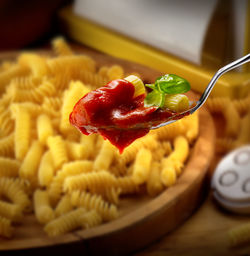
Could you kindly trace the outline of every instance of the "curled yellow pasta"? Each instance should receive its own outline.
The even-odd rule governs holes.
[[[33,142],[21,165],[19,172],[20,177],[30,180],[31,182],[35,179],[37,178],[38,166],[39,168],[40,161],[44,151],[44,148],[42,144],[38,141],[33,141]]]
[[[142,184],[147,181],[149,175],[151,164],[152,158],[152,154],[150,150],[143,148],[141,148],[138,152],[135,159],[134,168],[132,175],[133,178],[136,184]]]
[[[34,53],[30,53],[26,52],[21,54],[18,59],[18,64],[19,62],[20,66],[26,67],[30,69],[35,77],[42,77],[48,74],[48,67],[45,58],[44,58],[39,55]]]
[[[70,192],[74,190],[80,190],[82,191],[87,189],[90,191],[94,191],[92,192],[103,190],[108,186],[112,186],[115,182],[115,178],[113,175],[106,171],[100,171],[96,173],[95,172],[91,173],[86,173],[78,175],[71,177],[67,177],[64,182],[64,188],[63,186],[64,191],[68,191]]]
[[[90,172],[93,168],[93,162],[86,160],[80,160],[78,161],[70,162],[63,165],[62,170],[58,171],[51,184],[49,188],[49,194],[52,201],[57,201],[60,197],[60,195],[62,191],[64,180],[68,177],[81,174],[87,172],[85,173]]]
[[[15,125],[15,157],[20,160],[23,160],[25,156],[28,151],[30,143],[31,127],[31,117],[29,113],[23,109],[21,107],[17,113],[16,112]]]
[[[21,210],[24,211],[29,211],[31,207],[31,203],[27,194],[27,189],[29,189],[29,185],[27,185],[27,182],[22,182],[19,180],[14,180],[10,178],[9,178],[4,177],[0,178],[0,196],[4,196],[6,198],[14,204],[20,206]]]
[[[107,72],[108,79],[111,80],[120,79],[124,77],[124,71],[122,67],[118,65],[114,65],[110,67]]]
[[[225,134],[227,136],[236,137],[238,133],[240,125],[240,116],[238,112],[234,106],[232,102],[231,101],[223,110],[223,114],[226,121],[226,125]]]
[[[156,161],[152,163],[152,166],[150,171],[149,176],[147,180],[147,191],[150,196],[155,196],[159,194],[159,193],[163,191],[164,187],[161,181],[161,166],[159,162]]]
[[[73,51],[72,50],[65,40],[63,39],[65,38],[59,37],[55,39],[52,42],[52,44],[53,48],[57,55],[62,56],[68,56],[73,55]]]
[[[17,161],[19,160],[4,157],[0,157],[0,177],[17,177],[18,175],[19,170],[20,166],[20,161]]]
[[[54,133],[52,124],[51,120],[47,115],[43,114],[41,114],[37,119],[37,132],[39,141],[43,144],[46,144],[48,137],[53,136],[53,132]]]
[[[108,170],[113,160],[113,159],[117,153],[117,149],[108,141],[104,141],[104,143],[103,143],[99,153],[98,154],[94,162],[94,169],[97,170]]]
[[[22,214],[22,210],[20,206],[0,200],[0,216],[2,216],[9,219],[14,222],[20,222],[23,216]]]
[[[81,223],[79,222],[79,218],[86,213],[86,210],[83,208],[78,208],[63,215],[49,222],[44,228],[45,232],[50,236],[56,236],[61,235],[68,232],[72,231],[80,227],[81,227]]]
[[[237,246],[242,245],[248,243],[249,243],[250,239],[250,223],[246,223],[241,225],[240,225],[233,228],[229,230],[228,234],[229,242],[230,246]]]
[[[77,190],[72,192],[71,197],[71,201],[72,205],[85,208],[88,210],[95,209],[100,215],[103,219],[105,221],[112,220],[118,217],[118,211],[116,206],[112,204],[110,204],[103,200],[101,196],[99,195],[94,195],[87,192],[86,192]]]
[[[14,229],[11,225],[11,221],[8,219],[1,216],[0,217],[0,236],[8,238],[12,237]]]
[[[64,97],[63,100],[63,104],[61,110],[61,119],[60,128],[62,132],[66,132],[71,130],[73,128],[72,127],[69,122],[69,116],[72,111],[74,106],[78,100],[86,94],[89,90],[84,84],[79,81],[73,82],[73,80],[70,84],[70,86],[69,90],[65,91]]]
[[[54,170],[53,161],[51,155],[52,154],[48,151],[43,154],[43,155],[40,162],[38,172],[38,181],[41,186],[45,186],[48,187],[52,181],[54,174]]]
[[[37,189],[34,194],[34,207],[35,215],[38,221],[38,222],[43,224],[47,223],[53,219],[54,219],[54,212],[51,206],[50,207],[49,197],[47,191],[43,191],[39,189]]]
[[[63,196],[58,203],[55,209],[55,216],[57,217],[62,215],[66,213],[71,211],[73,208],[71,201],[71,199],[70,195],[67,194]]]
[[[68,156],[67,151],[66,144],[62,137],[63,136],[58,135],[56,136],[51,136],[47,139],[47,143],[50,150],[54,165],[56,169],[60,168],[64,163],[68,162]]]
[[[164,107],[165,107],[173,111],[177,112],[181,112],[187,110],[189,107],[189,100],[187,96],[182,94],[176,94],[172,95],[167,95],[165,96],[165,100]]]
[[[102,219],[100,215],[96,212],[97,211],[93,209],[93,210],[86,212],[83,216],[82,214],[79,218],[79,222],[82,228],[90,228],[98,225],[102,223]]]
[[[145,91],[145,87],[142,81],[139,77],[132,75],[129,76],[124,79],[130,82],[134,85],[135,90],[134,93],[134,97],[136,97],[140,95],[145,94],[146,90]]]
[[[126,148],[125,149],[122,155],[120,156],[119,161],[122,163],[127,163],[131,161],[135,158],[136,154],[139,150],[139,149],[143,147],[152,150],[156,149],[158,145],[158,141],[156,140],[156,136],[153,134],[149,134],[139,139],[138,139],[133,143]]]
[[[14,139],[15,135],[16,134],[12,133],[11,134],[7,136],[0,139],[0,156],[13,157],[14,155]]]
[[[66,141],[66,145],[68,154],[70,159],[73,160],[87,159],[88,155],[89,155],[88,148],[83,145],[80,143],[70,141]]]

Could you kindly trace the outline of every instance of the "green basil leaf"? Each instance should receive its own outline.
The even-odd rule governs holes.
[[[165,94],[160,92],[156,90],[151,91],[153,92],[148,93],[145,99],[144,100],[144,106],[147,107],[157,106],[158,107],[162,107],[164,106],[165,98]]]
[[[177,94],[184,93],[190,90],[191,87],[190,86],[189,82],[185,79],[173,74],[167,74],[165,75],[160,77],[156,79],[155,83],[155,87],[160,91],[169,94]]]
[[[155,84],[145,84],[145,86],[154,90],[155,88]]]

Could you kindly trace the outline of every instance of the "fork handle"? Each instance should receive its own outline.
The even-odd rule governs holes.
[[[198,101],[197,104],[193,110],[192,108],[192,113],[202,106],[205,102],[219,77],[225,73],[229,71],[250,61],[250,54],[248,54],[243,57],[228,64],[218,70],[212,78],[202,95]]]

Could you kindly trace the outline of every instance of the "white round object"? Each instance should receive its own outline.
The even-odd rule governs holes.
[[[218,165],[214,173],[212,180],[212,186],[214,197],[221,205],[229,210],[236,212],[243,213],[250,213],[250,146],[245,146],[235,150],[231,152],[222,159]]]

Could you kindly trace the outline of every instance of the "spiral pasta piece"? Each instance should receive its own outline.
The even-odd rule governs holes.
[[[187,110],[189,107],[189,100],[187,96],[183,94],[175,94],[173,95],[166,95],[165,98],[164,107],[169,109],[178,113]]]
[[[20,206],[10,203],[0,200],[0,216],[4,217],[8,219],[9,219],[14,222],[20,222],[23,216],[22,214],[22,210]]]
[[[4,157],[0,157],[0,177],[17,177],[19,172],[20,165],[20,161],[13,159]]]
[[[108,170],[114,158],[117,153],[117,148],[116,148],[108,141],[104,141],[98,155],[97,156],[94,162],[94,169],[97,170]]]
[[[45,114],[42,114],[38,116],[37,121],[37,130],[38,138],[41,143],[45,145],[47,141],[48,137],[53,136],[53,132],[54,134],[52,123],[50,118]]]
[[[8,219],[1,216],[0,217],[0,236],[7,238],[8,238],[12,237],[14,229],[11,225],[11,221]]]
[[[29,189],[29,185],[27,185],[27,182],[22,181],[18,180],[14,180],[10,178],[9,178],[4,177],[0,178],[0,196],[2,196],[2,195],[7,198],[14,204],[20,206],[21,210],[28,211],[30,210],[31,203],[27,194],[27,189]]]
[[[71,197],[71,201],[72,205],[79,207],[83,207],[87,209],[88,210],[92,210],[92,209],[96,210],[99,215],[100,213],[100,215],[104,221],[112,220],[118,217],[118,211],[116,206],[112,204],[110,204],[103,200],[103,198],[99,195],[94,195],[84,191],[80,192],[79,190],[76,190],[72,192]]]
[[[247,113],[249,114],[247,114],[241,119],[240,126],[239,134],[237,138],[236,143],[239,145],[245,144],[250,142],[250,132],[249,134],[250,128],[250,112]]]
[[[130,82],[134,85],[135,90],[134,93],[134,97],[136,97],[140,95],[145,94],[146,91],[145,88],[144,84],[140,78],[134,75],[131,75],[127,77],[124,79]]]
[[[164,187],[161,181],[161,166],[159,162],[155,161],[152,163],[152,167],[147,180],[147,191],[150,196],[155,196],[159,194],[159,193],[163,191]]]
[[[30,143],[31,125],[31,117],[29,113],[21,108],[20,108],[18,112],[16,113],[15,124],[15,157],[19,160],[23,160],[25,156],[28,151]]]
[[[107,72],[108,79],[111,80],[120,79],[124,77],[124,71],[122,67],[118,65],[114,65],[110,67]]]
[[[122,189],[121,190],[121,194],[132,194],[138,192],[139,188],[132,177],[133,176],[126,176],[122,177],[118,177],[116,180],[114,187]]]
[[[113,204],[118,205],[120,201],[120,198],[119,197],[122,191],[122,189],[118,187],[119,188],[113,187],[109,188],[106,188],[103,194],[101,195],[105,198],[104,199]]]
[[[89,189],[89,191],[93,191],[94,192],[98,191],[102,191],[108,186],[112,186],[115,182],[115,178],[113,175],[106,171],[98,171],[100,172],[86,173],[71,177],[67,177],[64,182],[64,186],[63,187],[64,191],[68,191],[70,192],[74,190],[81,190],[81,191]]]
[[[38,86],[42,81],[41,77],[35,77],[32,75],[28,75],[30,76],[16,77],[11,80],[10,86],[13,86],[17,88],[17,89],[26,90],[31,90]]]
[[[38,141],[33,141],[33,142],[22,163],[20,168],[19,173],[20,177],[23,178],[27,179],[32,182],[33,181],[37,179],[37,175],[38,169],[44,150],[44,148],[42,144]]]
[[[53,161],[51,155],[52,154],[48,151],[43,154],[43,155],[40,162],[38,172],[38,181],[41,186],[45,186],[47,187],[51,184],[54,174],[54,170]]]
[[[157,148],[158,144],[156,137],[154,134],[149,134],[139,139],[138,139],[133,143],[126,148],[125,149],[123,153],[120,157],[119,161],[121,162],[119,163],[127,163],[131,161],[135,158],[136,154],[139,150],[139,149],[143,147],[148,149],[153,150]]]
[[[165,161],[163,161],[161,175],[161,180],[163,184],[167,187],[172,186],[176,183],[177,177],[176,171],[174,167],[174,163],[168,159],[165,159]]]
[[[240,125],[240,116],[233,104],[231,101],[223,110],[223,114],[226,121],[226,125],[225,134],[227,136],[236,137],[238,133]]]
[[[199,111],[196,111],[196,112],[186,117],[182,120],[185,127],[186,127],[186,131],[185,135],[189,142],[189,143],[193,143],[196,138],[198,137],[199,133]]]
[[[57,97],[52,97],[54,96],[44,98],[42,106],[45,108],[50,108],[54,110],[59,111],[63,103],[63,101],[61,97],[57,95]]]
[[[60,168],[64,163],[68,162],[68,157],[66,145],[65,141],[61,138],[63,137],[59,135],[55,136],[51,136],[47,139],[47,143],[51,153],[54,165],[56,169]]]
[[[49,222],[44,228],[45,232],[50,236],[56,236],[61,235],[68,232],[72,231],[80,227],[81,227],[81,223],[79,221],[80,217],[86,213],[86,210],[83,208],[78,208],[78,209],[71,211]]]
[[[250,241],[250,223],[245,223],[245,224],[238,226],[235,227],[229,230],[228,234],[229,242],[232,247],[234,246],[238,246],[246,243]]]
[[[52,45],[55,52],[58,56],[68,56],[73,55],[73,52],[69,45],[67,43],[64,39],[65,38],[60,37],[58,38],[57,38],[52,41]]]
[[[216,97],[212,98],[210,97],[208,98],[206,103],[209,109],[212,113],[221,113],[226,107],[226,106],[230,104],[230,99],[225,97]]]
[[[3,91],[4,92],[6,86],[11,80],[13,78],[17,76],[22,76],[27,75],[29,71],[28,70],[27,68],[19,65],[14,65],[12,66],[3,72],[0,73],[0,95]]]
[[[74,55],[72,56],[63,56],[54,58],[50,58],[47,62],[49,69],[52,74],[59,74],[65,72],[65,70],[69,70],[68,71],[71,76],[73,72],[74,74],[74,71],[79,70],[79,68],[87,70],[91,72],[95,72],[95,64],[94,60],[89,57],[85,55]]]
[[[8,89],[8,92],[11,96],[13,101],[18,102],[22,102],[29,101],[37,103],[42,103],[44,98],[48,96],[51,96],[55,94],[55,88],[52,82],[51,82],[47,80],[43,81],[39,87],[36,87],[31,90],[19,89],[18,88],[14,86],[10,86]]]
[[[26,52],[21,54],[18,59],[18,62],[20,65],[21,66],[29,68],[34,76],[37,77],[42,77],[48,74],[48,67],[45,58],[39,55],[34,53],[30,53]]]
[[[134,168],[132,175],[132,177],[137,185],[142,184],[147,181],[149,175],[151,164],[152,158],[152,154],[150,150],[143,148],[141,148],[138,152],[135,159]]]
[[[244,115],[245,114],[249,111],[250,99],[250,94],[248,94],[248,96],[242,99],[233,100],[233,103],[235,107],[239,113],[240,115]]]
[[[157,129],[151,131],[150,134],[152,134],[156,135],[159,140],[169,140],[179,135],[184,135],[186,132],[186,128],[183,122],[183,120],[179,120],[175,122]]]
[[[66,141],[66,145],[68,154],[70,159],[73,160],[87,159],[88,155],[89,155],[88,148],[83,145],[80,143],[70,141]]]
[[[67,194],[63,196],[58,203],[55,210],[55,216],[57,217],[63,215],[68,212],[70,212],[73,208],[73,207],[71,203],[71,196]]]
[[[60,195],[62,191],[64,180],[68,177],[81,174],[87,172],[85,173],[90,172],[93,168],[93,163],[92,161],[84,160],[77,160],[79,161],[70,162],[63,165],[62,170],[58,171],[49,188],[49,194],[52,201],[57,201],[60,197]]]
[[[92,210],[87,212],[79,217],[79,222],[82,228],[90,228],[98,225],[102,223],[102,219],[100,215],[94,209]]]
[[[101,74],[90,72],[92,71],[84,70],[80,70],[78,76],[77,74],[77,79],[81,81],[85,84],[91,86],[91,89],[95,89],[102,86],[106,85],[109,81],[108,77],[100,75]]]
[[[215,145],[216,145],[215,149],[216,147],[216,152],[219,153],[225,153],[234,149],[235,147],[236,149],[237,144],[235,140],[235,139],[230,138],[226,137],[224,138],[216,138]]]
[[[11,117],[11,113],[9,109],[7,109],[3,111],[0,115],[0,126],[2,131],[4,135],[4,136],[8,135],[14,131],[14,121]]]
[[[72,127],[69,122],[69,116],[72,111],[73,108],[77,101],[87,93],[89,92],[89,90],[84,84],[79,81],[73,81],[70,83],[70,87],[69,90],[65,91],[65,92],[63,100],[63,104],[61,110],[61,117],[60,130],[63,132],[71,131]]]
[[[43,224],[47,223],[53,219],[54,219],[54,212],[50,205],[49,198],[47,191],[42,191],[44,190],[37,189],[34,194],[34,207],[35,215],[38,221],[38,222]]]
[[[0,156],[11,157],[15,156],[14,155],[14,137],[15,137],[14,133],[11,133],[11,134],[5,137],[0,139]]]

